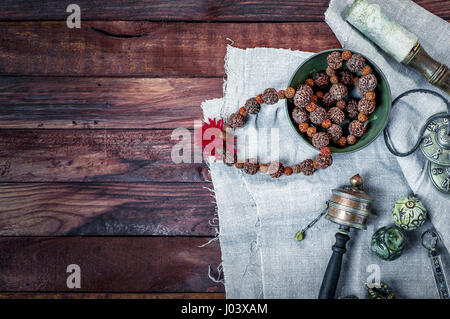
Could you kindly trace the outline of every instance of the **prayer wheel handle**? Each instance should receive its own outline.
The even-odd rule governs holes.
[[[319,299],[334,299],[336,290],[340,275],[342,263],[343,256],[346,251],[346,243],[350,238],[348,235],[349,227],[341,226],[339,232],[335,234],[336,239],[336,243],[332,247],[333,253],[329,261],[322,283],[319,294]]]

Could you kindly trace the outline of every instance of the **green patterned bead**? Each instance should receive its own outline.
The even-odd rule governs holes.
[[[420,200],[412,196],[402,198],[396,202],[393,208],[392,213],[393,220],[396,225],[401,228],[408,231],[415,230],[422,226],[425,222],[427,217],[427,211]]]
[[[394,227],[385,226],[377,230],[372,237],[371,244],[371,249],[376,255],[384,260],[390,261],[398,258],[402,253],[405,247],[405,240],[404,236],[400,230]]]

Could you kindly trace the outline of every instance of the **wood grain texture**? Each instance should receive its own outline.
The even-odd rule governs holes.
[[[107,2],[99,0],[79,0],[75,2],[81,7],[82,20],[127,20],[180,21],[279,21],[323,21],[329,0],[255,0],[224,0],[220,1],[208,0],[175,0],[165,1],[143,0],[139,1],[129,0],[111,0]],[[65,20],[69,14],[65,12],[68,3],[56,0],[34,2],[27,0],[3,0],[0,4],[0,20]],[[415,0],[416,3],[435,14],[449,20],[450,16],[448,1],[436,0]]]
[[[202,111],[199,106],[204,100],[222,97],[223,78],[92,78],[12,77],[0,77],[0,128],[161,128],[194,127],[194,121],[203,118]]]
[[[93,21],[82,23],[81,29],[68,29],[64,22],[41,22],[0,22],[0,37],[2,41],[0,48],[0,75],[41,75],[64,76],[106,76],[199,77],[215,77],[224,75],[224,58],[229,38],[235,41],[235,46],[243,48],[262,47],[288,48],[311,51],[319,51],[341,46],[325,22],[309,23],[187,23],[164,23],[117,21]]]
[[[215,231],[211,224],[215,214],[215,204],[211,193],[204,187],[213,187],[208,183],[12,183],[0,183],[0,236],[49,236],[72,235],[89,235],[110,236],[114,235],[141,236],[215,236]]]
[[[2,237],[0,241],[0,292],[119,292],[123,293],[140,292],[222,292],[224,287],[208,279],[208,265],[219,265],[221,259],[218,243],[215,242],[203,248],[197,247],[205,242],[205,238],[183,237],[139,237],[135,238],[125,237],[28,237],[14,238]],[[69,264],[78,264],[81,269],[81,289],[71,290],[66,285],[68,274],[66,270]]]
[[[181,141],[176,133],[172,139],[173,131],[167,130],[69,130],[0,130],[0,182],[45,182],[94,181],[147,182],[151,181],[170,182],[196,182],[210,180],[208,167],[203,163],[175,163],[171,158],[172,147]],[[189,143],[189,139],[193,140],[193,133],[187,130],[182,131],[186,134],[188,149],[192,149],[190,160],[194,160],[194,147]]]
[[[0,293],[0,299],[225,299],[225,293]]]

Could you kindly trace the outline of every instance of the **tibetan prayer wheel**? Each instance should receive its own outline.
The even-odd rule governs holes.
[[[335,236],[337,241],[332,248],[333,253],[328,264],[319,293],[319,299],[333,299],[339,279],[341,268],[343,255],[346,251],[346,242],[350,239],[349,234],[351,228],[362,229],[366,229],[367,220],[370,214],[371,205],[373,200],[370,196],[366,194],[362,188],[363,181],[360,175],[355,175],[350,180],[351,186],[347,186],[339,189],[333,189],[331,201],[329,201],[327,214],[325,218],[339,225],[339,229]]]

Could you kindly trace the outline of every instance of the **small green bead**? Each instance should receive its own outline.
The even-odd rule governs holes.
[[[304,238],[304,232],[300,231],[296,233],[295,239],[298,241],[302,241]]]

